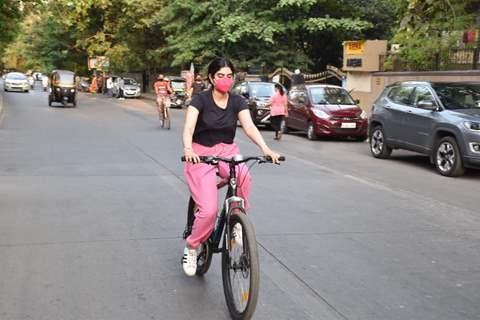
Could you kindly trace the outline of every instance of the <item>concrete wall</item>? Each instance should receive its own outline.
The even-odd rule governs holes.
[[[380,67],[380,57],[386,55],[387,51],[387,40],[368,40],[366,41],[348,41],[344,42],[343,71],[368,72],[373,72],[381,70]],[[362,61],[362,65],[358,67],[352,67],[347,64],[348,59],[359,59]],[[348,47],[347,49],[349,43],[353,43],[362,44],[359,47],[358,52],[349,52]]]
[[[366,73],[348,73],[347,78],[347,88],[353,89],[351,95],[356,99],[360,99],[360,107],[366,111],[370,111],[371,107],[373,103],[381,93],[385,87],[399,81],[417,80],[419,81],[424,80],[442,82],[458,82],[475,81],[480,82],[480,70],[471,70],[467,71],[446,71],[424,72],[378,72],[370,73],[368,77]],[[362,85],[358,85],[361,81],[370,82],[370,91],[364,89],[369,87],[367,84]],[[356,84],[361,89],[355,88]]]

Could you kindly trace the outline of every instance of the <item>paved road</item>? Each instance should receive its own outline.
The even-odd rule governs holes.
[[[220,259],[215,256],[212,268],[203,279],[184,277],[179,262],[183,247],[181,237],[188,193],[182,174],[180,133],[183,111],[173,110],[173,130],[160,130],[151,100],[118,100],[80,95],[78,108],[48,108],[45,93],[36,90],[27,94],[6,92],[0,125],[0,319],[63,319],[129,319],[228,319],[221,283]],[[437,175],[425,157],[405,152],[395,152],[392,160],[375,160],[369,154],[367,144],[344,141],[309,141],[300,135],[287,135],[282,142],[273,141],[272,132],[262,131],[271,146],[287,156],[288,161],[280,167],[265,165],[252,170],[253,180],[251,219],[255,222],[261,257],[261,292],[255,319],[348,319],[377,320],[393,319],[452,320],[480,318],[480,215],[478,208],[480,172],[474,171],[461,178],[451,179]],[[257,150],[240,132],[237,141],[245,154],[257,154]]]

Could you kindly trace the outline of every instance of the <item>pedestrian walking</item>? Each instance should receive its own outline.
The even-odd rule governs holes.
[[[205,90],[206,90],[206,86],[205,83],[204,83],[201,75],[197,75],[192,85],[192,93],[191,95],[192,97],[197,94]]]
[[[124,79],[125,78],[121,77],[118,82],[118,98],[119,100],[123,100],[125,99],[124,96],[123,92],[124,84]]]
[[[112,96],[112,92],[113,84],[112,77],[108,77],[106,81],[107,94],[108,96]]]
[[[284,120],[285,116],[288,115],[288,105],[287,98],[284,91],[283,87],[279,84],[275,84],[275,91],[274,95],[270,99],[268,104],[270,107],[270,116],[271,124],[275,132],[274,140],[280,140],[282,135],[281,125]]]
[[[92,79],[92,82],[90,86],[90,92],[94,95],[96,95],[97,89],[97,78],[95,75]]]
[[[186,106],[189,106],[193,96],[207,89],[207,87],[203,81],[202,76],[198,74],[195,78],[195,80],[190,88],[187,92],[188,99],[186,101]]]

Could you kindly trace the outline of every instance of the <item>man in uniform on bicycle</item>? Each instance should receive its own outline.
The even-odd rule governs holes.
[[[157,98],[157,109],[159,113],[161,119],[163,119],[164,112],[164,108],[170,106],[170,100],[169,96],[172,92],[172,89],[169,82],[165,80],[165,79],[163,74],[159,74],[157,78],[157,80],[154,84],[154,87]]]

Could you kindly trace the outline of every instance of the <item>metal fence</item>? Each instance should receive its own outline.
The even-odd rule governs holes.
[[[395,54],[388,54],[390,55],[380,57],[380,65],[384,67],[382,71],[389,69],[393,71],[442,71],[465,70],[476,70],[480,69],[480,49],[476,48],[450,48],[450,49],[432,53],[431,57],[428,61],[416,64],[410,65],[404,62],[401,57]]]

